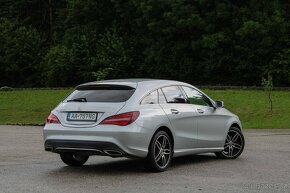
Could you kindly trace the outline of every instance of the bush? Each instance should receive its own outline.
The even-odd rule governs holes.
[[[45,57],[44,62],[43,82],[46,86],[50,86],[61,87],[67,85],[72,75],[72,66],[70,66],[71,52],[67,47],[63,46],[56,46],[51,48]]]
[[[17,21],[0,18],[0,74],[1,72],[0,81],[0,85],[8,85],[22,87],[39,86],[40,80],[40,73],[43,67],[40,65],[45,47],[41,35],[34,29],[28,26],[21,26]]]

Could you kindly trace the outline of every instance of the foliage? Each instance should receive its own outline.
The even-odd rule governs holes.
[[[8,85],[20,87],[31,86],[71,86],[84,82],[98,79],[140,77],[175,79],[201,85],[209,84],[216,85],[260,85],[260,80],[270,72],[273,76],[273,83],[278,86],[290,86],[290,53],[289,48],[290,40],[289,33],[290,25],[289,2],[280,0],[267,0],[263,1],[253,0],[240,1],[220,0],[200,0],[196,1],[184,0],[97,0],[59,0],[43,1],[35,0],[23,1],[2,0],[0,7],[0,66],[0,72],[4,75],[0,79],[0,85]]]
[[[106,68],[99,70],[96,72],[92,72],[92,76],[98,81],[104,80],[109,76],[110,72],[111,72],[115,69],[113,69],[109,67],[107,68]]]
[[[98,69],[98,72],[93,74],[97,76],[98,80],[108,78],[119,78],[126,77],[130,69],[134,70],[134,66],[131,59],[130,54],[131,50],[125,47],[125,43],[118,33],[115,26],[111,29],[110,29],[100,36],[99,40],[96,44],[96,52],[95,56],[92,61],[92,65],[94,66],[94,69]]]
[[[273,84],[272,77],[269,73],[267,79],[263,77],[262,80],[262,85],[265,91],[270,103],[270,109],[272,113],[273,107],[272,96]]]
[[[45,70],[43,73],[43,80],[45,85],[50,86],[65,86],[65,85],[69,80],[73,71],[72,67],[70,65],[72,52],[67,47],[63,46],[56,46],[51,48],[45,57],[45,64],[46,64],[44,68]]]
[[[0,19],[0,74],[1,72],[0,81],[0,85],[13,86],[19,86],[23,85],[28,86],[38,86],[38,82],[41,80],[40,73],[42,71],[42,67],[40,64],[45,46],[42,39],[40,34],[34,29],[28,26],[22,26],[17,22],[12,20],[4,19]]]

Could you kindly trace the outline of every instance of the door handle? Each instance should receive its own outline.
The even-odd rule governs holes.
[[[175,109],[171,109],[171,113],[174,114],[179,114],[179,111]]]
[[[203,114],[204,112],[205,111],[201,109],[197,109],[198,113]]]

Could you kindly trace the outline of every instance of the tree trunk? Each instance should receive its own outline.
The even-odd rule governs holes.
[[[53,20],[52,22],[53,18],[53,15],[52,10],[53,12],[52,7],[52,0],[48,0],[49,10],[49,28],[50,32],[49,30],[50,36],[51,39],[52,37],[53,29],[52,31],[53,27]]]

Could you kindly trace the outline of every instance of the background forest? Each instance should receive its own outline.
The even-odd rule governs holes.
[[[47,86],[58,87],[74,86],[80,83],[94,80],[137,77],[173,79],[199,85],[230,85],[261,86],[261,78],[271,74],[275,86],[290,86],[290,1],[282,0],[186,0],[16,0],[0,0],[0,86],[25,87],[43,87]]]

